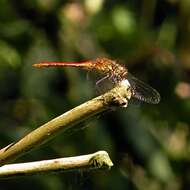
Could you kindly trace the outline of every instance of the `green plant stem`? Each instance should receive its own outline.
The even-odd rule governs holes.
[[[57,117],[43,125],[31,132],[16,143],[12,143],[4,148],[0,150],[0,166],[11,162],[31,150],[38,147],[51,139],[61,132],[64,132],[69,130],[78,129],[75,125],[85,120],[106,110],[113,106],[117,107],[118,106],[122,107],[126,107],[131,95],[130,87],[125,84],[121,83],[114,88],[104,94],[82,104],[63,114]]]
[[[23,176],[44,174],[44,173],[48,174],[51,172],[67,172],[77,170],[84,170],[105,169],[110,169],[113,165],[113,164],[107,152],[103,151],[99,151],[97,152],[92,154],[84,155],[73,157],[62,158],[47,160],[24,163],[12,164],[5,165],[0,167],[0,178],[6,178]]]

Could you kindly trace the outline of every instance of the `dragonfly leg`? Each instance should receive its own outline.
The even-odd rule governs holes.
[[[90,71],[88,69],[86,77],[87,81],[89,81],[89,77],[90,79],[89,74]]]
[[[107,74],[107,75],[100,79],[96,82],[96,89],[100,95],[101,92],[100,87],[99,88],[100,83],[107,79],[108,77],[109,79],[109,74]]]
[[[96,84],[97,86],[103,81],[108,78],[110,78],[110,75],[108,73],[107,75],[97,81]]]
[[[114,76],[114,74],[112,72],[110,76],[109,75],[109,80],[114,81],[112,82],[116,83]]]

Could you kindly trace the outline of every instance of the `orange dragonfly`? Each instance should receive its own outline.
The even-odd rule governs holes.
[[[38,68],[51,67],[76,67],[90,71],[95,71],[99,73],[104,75],[105,76],[96,83],[99,83],[105,79],[109,79],[110,80],[115,84],[125,81],[130,85],[132,93],[132,97],[145,102],[148,103],[156,104],[160,102],[160,94],[154,89],[147,84],[146,84],[135,77],[129,73],[127,68],[124,66],[118,63],[117,61],[106,58],[96,58],[98,59],[88,61],[78,62],[40,62],[42,63],[33,64],[33,66]]]

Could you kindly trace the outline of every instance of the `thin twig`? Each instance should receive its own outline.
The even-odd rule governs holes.
[[[83,121],[108,109],[112,106],[126,107],[129,100],[131,96],[131,91],[127,83],[123,81],[114,88],[104,94],[84,103],[61,115],[41,126],[24,137],[16,143],[12,143],[4,148],[0,150],[0,165],[4,165],[13,161],[17,158],[31,150],[45,143],[54,137],[61,132],[64,132],[70,130],[76,130],[79,126],[73,126]]]
[[[82,171],[84,170],[105,169],[110,169],[113,165],[113,164],[107,152],[103,151],[98,151],[98,152],[91,154],[73,157],[62,158],[49,160],[38,161],[25,163],[11,164],[5,165],[0,167],[0,178],[18,177],[19,176],[37,175],[45,173],[48,174],[51,172],[65,172],[78,170]]]

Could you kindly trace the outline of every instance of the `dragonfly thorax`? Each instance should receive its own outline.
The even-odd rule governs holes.
[[[109,78],[115,83],[118,83],[127,78],[127,73],[128,73],[127,69],[123,66],[117,63],[117,61],[108,59],[109,58],[97,58],[94,62],[94,69],[98,71],[98,72],[106,75],[110,77]]]

